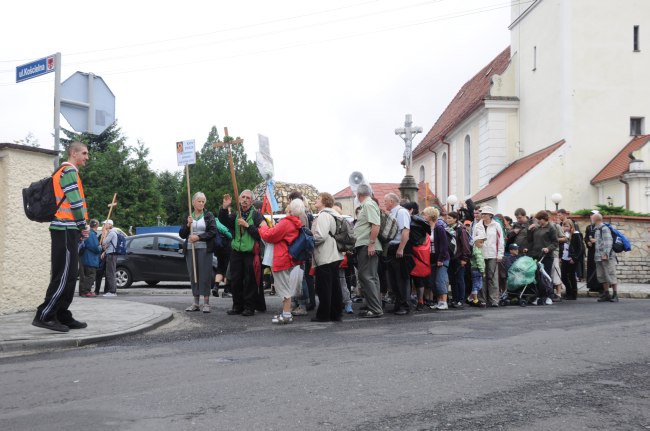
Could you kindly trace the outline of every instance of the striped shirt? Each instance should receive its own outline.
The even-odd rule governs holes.
[[[84,230],[86,227],[86,208],[84,207],[85,197],[79,187],[80,180],[78,174],[78,170],[74,165],[66,163],[64,169],[61,171],[60,184],[67,201],[70,203],[70,207],[74,220],[66,220],[55,217],[52,221],[49,228],[52,230],[62,230],[73,229]]]

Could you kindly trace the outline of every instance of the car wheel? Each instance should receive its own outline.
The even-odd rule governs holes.
[[[132,285],[133,281],[132,275],[128,269],[124,267],[118,267],[115,274],[116,278],[116,288],[128,288]]]
[[[151,281],[146,281],[146,283],[147,285],[152,287],[157,285],[157,284],[161,282],[158,280],[149,280]]]

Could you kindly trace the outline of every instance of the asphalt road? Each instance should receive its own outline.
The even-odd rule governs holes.
[[[224,315],[230,300],[213,298],[214,313],[183,313],[191,297],[182,289],[168,289],[164,295],[155,294],[155,289],[133,289],[119,299],[153,303],[177,310],[174,321],[154,331],[83,348],[1,360],[0,430],[90,429],[95,430],[235,430],[447,430],[629,430],[650,429],[650,300],[623,300],[616,304],[597,304],[593,298],[540,307],[428,312],[403,317],[393,316],[366,320],[347,315],[341,323],[311,323],[308,318],[297,318],[293,325],[271,326],[270,319],[279,306],[278,298],[268,298],[269,312],[249,318]]]

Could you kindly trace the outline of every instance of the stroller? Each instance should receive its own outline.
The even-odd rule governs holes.
[[[537,300],[538,305],[544,304],[537,298],[549,296],[552,291],[552,279],[546,272],[541,262],[537,262],[529,256],[523,256],[514,262],[508,271],[507,283],[507,287],[501,296],[499,302],[500,306],[511,305],[527,306]]]

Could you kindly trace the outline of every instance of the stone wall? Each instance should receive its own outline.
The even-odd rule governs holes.
[[[22,200],[22,189],[31,183],[52,174],[54,161],[56,153],[51,150],[45,150],[27,146],[0,143],[0,236],[2,243],[0,250],[0,315],[33,310],[42,302],[49,282],[50,270],[50,237],[47,223],[38,223],[28,220],[24,214]]]
[[[650,218],[642,217],[616,216],[604,216],[604,221],[610,223],[625,235],[630,241],[632,245],[632,251],[618,254],[617,276],[620,283],[646,283],[650,284]],[[578,222],[583,233],[590,222],[588,217],[570,217],[574,220]]]
[[[283,213],[285,208],[288,203],[288,197],[291,192],[297,190],[301,192],[312,212],[316,212],[314,205],[319,195],[319,191],[314,186],[307,184],[285,183],[287,182],[274,181],[274,193],[280,208]],[[266,189],[266,183],[261,183],[253,189],[253,197],[257,200],[263,200]]]

